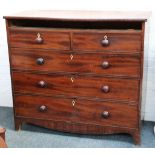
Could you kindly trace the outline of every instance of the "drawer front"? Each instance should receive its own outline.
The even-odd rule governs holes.
[[[11,29],[10,32],[10,46],[13,47],[29,48],[32,49],[56,49],[69,50],[70,48],[70,40],[69,33],[61,32],[48,31],[44,30],[44,31],[40,29],[27,29],[22,28],[20,29]]]
[[[85,76],[63,75],[51,75],[35,74],[27,73],[13,72],[13,80],[14,88],[15,92],[34,93],[54,95],[64,95],[73,97],[74,96],[81,96],[91,98],[100,98],[104,99],[121,100],[134,101],[138,101],[138,90],[139,81],[137,80],[118,79],[112,78],[107,78],[101,77],[101,78]]]
[[[85,123],[89,124],[94,123],[99,125],[114,126],[118,126],[136,128],[138,123],[138,113],[137,106],[131,106],[123,104],[117,103],[104,102],[94,101],[79,99],[54,98],[49,97],[31,96],[21,95],[23,96],[15,96],[15,115],[18,116],[34,118],[41,119],[49,119],[54,120],[69,121],[78,123]]]
[[[141,51],[141,34],[128,34],[122,33],[118,34],[112,33],[74,33],[73,36],[73,49],[78,50],[87,50],[91,51],[98,50],[105,51],[103,50],[116,51],[131,51],[129,52]]]
[[[60,72],[58,71],[65,72],[87,73],[99,74],[101,75],[110,74],[108,75],[124,76],[139,77],[140,75],[140,59],[138,55],[119,55],[115,54],[99,53],[101,52],[95,53],[85,53],[83,54],[79,53],[59,52],[55,51],[35,50],[28,50],[12,48],[11,51],[11,56],[12,68],[16,69],[27,70],[47,71],[50,72]]]

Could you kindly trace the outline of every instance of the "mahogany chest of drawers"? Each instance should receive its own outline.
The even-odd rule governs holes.
[[[144,30],[146,18],[139,15],[140,19],[134,14],[129,14],[114,12],[115,13],[107,12],[61,11],[42,11],[38,12],[28,12],[12,16],[5,16],[6,21],[12,82],[12,87],[14,107],[15,129],[18,130],[21,124],[24,122],[33,124],[65,132],[79,133],[84,134],[100,134],[127,133],[132,135],[136,144],[140,143],[140,122],[143,67],[144,39]]]

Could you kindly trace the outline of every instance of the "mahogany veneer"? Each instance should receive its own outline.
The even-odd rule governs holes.
[[[141,96],[143,70],[144,40],[144,34],[146,17],[141,13],[100,12],[68,11],[40,11],[36,12],[27,12],[11,16],[6,16],[7,34],[8,38],[9,54],[11,71],[14,106],[15,127],[17,131],[24,121],[29,123],[61,131],[68,132],[86,134],[100,134],[127,133],[132,135],[136,144],[140,144],[140,130]]]

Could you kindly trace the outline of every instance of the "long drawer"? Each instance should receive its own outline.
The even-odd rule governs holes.
[[[138,123],[137,106],[131,106],[123,104],[121,104],[118,102],[113,103],[107,102],[103,102],[87,100],[80,99],[58,98],[35,96],[22,95],[22,96],[15,95],[15,115],[19,117],[26,117],[40,119],[57,120],[74,122],[78,123],[78,122],[82,123],[103,125],[110,126],[120,126],[125,127],[136,128]]]
[[[85,73],[89,73],[102,75],[109,74],[109,75],[124,76],[139,77],[140,75],[140,60],[139,55],[114,54],[106,52],[104,53],[100,52],[92,53],[76,53],[57,51],[35,50],[28,50],[24,49],[12,48],[11,51],[11,56],[12,68],[16,69],[25,70],[47,71],[50,72],[68,72]]]
[[[122,31],[118,31],[117,33],[104,32],[99,33],[95,32],[82,32],[74,33],[73,36],[73,49],[78,50],[88,50],[92,51],[97,50],[118,51],[128,51],[132,52],[137,51],[141,51],[141,33],[131,33],[133,34],[123,32],[123,29]]]
[[[9,30],[10,36],[10,46],[13,47],[27,48],[34,49],[54,49],[69,50],[70,48],[70,37],[69,33],[65,32],[56,32],[49,29],[43,29],[35,28],[37,29],[29,28],[13,28]]]
[[[47,95],[64,95],[73,97],[74,96],[82,96],[90,98],[99,98],[104,99],[121,100],[134,101],[138,101],[139,80],[127,79],[112,78],[84,76],[67,74],[69,75],[57,75],[53,74],[53,75],[29,73],[21,72],[13,72],[12,75],[14,87],[14,91],[16,92],[29,93],[35,93]]]

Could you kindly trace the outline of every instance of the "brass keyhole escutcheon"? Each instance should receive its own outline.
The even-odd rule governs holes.
[[[105,35],[103,40],[101,42],[102,46],[107,47],[105,46],[109,46],[110,42],[109,43],[108,37],[109,36]]]
[[[108,38],[106,34],[104,37],[104,40],[108,40],[106,39]]]
[[[42,38],[40,33],[37,33],[37,38],[35,39],[36,43],[41,44],[43,43],[43,38]]]
[[[74,107],[76,102],[74,101],[76,100],[72,100],[72,106]]]
[[[41,37],[40,33],[37,33],[37,39],[41,38]]]
[[[70,56],[70,60],[73,60],[73,56],[74,57],[72,53]]]
[[[74,81],[74,77],[71,77],[70,79],[73,84]]]

